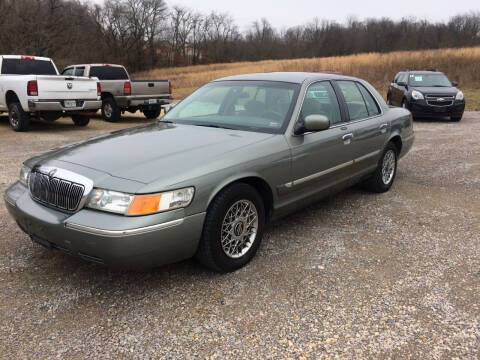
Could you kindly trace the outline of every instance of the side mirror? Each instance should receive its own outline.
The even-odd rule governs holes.
[[[321,115],[309,115],[305,117],[304,122],[304,127],[306,131],[310,131],[312,132],[325,130],[329,128],[330,126],[330,122],[327,116]]]
[[[458,87],[459,85],[459,83],[455,81],[453,81],[452,84],[453,87]]]

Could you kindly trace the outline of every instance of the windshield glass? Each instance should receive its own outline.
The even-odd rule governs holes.
[[[448,78],[443,74],[410,74],[409,79],[409,85],[416,87],[451,87],[452,85]]]
[[[47,60],[21,59],[4,58],[3,61],[1,74],[27,75],[58,75],[51,61]]]
[[[208,84],[194,92],[165,115],[162,120],[201,126],[207,126],[229,128],[243,130],[273,133],[282,133],[288,124],[299,89],[299,84],[269,81],[222,81]]]

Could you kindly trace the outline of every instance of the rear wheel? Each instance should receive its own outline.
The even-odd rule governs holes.
[[[30,125],[30,118],[29,114],[24,111],[20,103],[15,102],[8,105],[9,113],[9,121],[11,126],[14,131],[22,132],[28,130]]]
[[[157,119],[161,112],[161,108],[160,105],[156,105],[148,108],[144,108],[143,111],[144,114],[147,119]]]
[[[90,120],[90,118],[89,116],[81,115],[72,115],[72,120],[76,126],[81,126],[83,127],[88,125]]]
[[[372,176],[363,183],[364,186],[367,190],[378,193],[382,193],[388,191],[391,187],[394,181],[396,175],[398,151],[395,145],[391,142],[387,144],[387,145],[380,159],[376,169]]]
[[[120,119],[121,113],[120,109],[117,105],[115,100],[111,97],[110,96],[103,99],[102,104],[102,116],[105,121],[112,122],[118,122]]]
[[[195,257],[205,266],[215,271],[222,272],[228,272],[233,271],[247,264],[253,257],[259,248],[263,235],[265,220],[265,212],[262,198],[254,188],[246,184],[238,183],[230,186],[220,192],[212,202],[206,216],[201,240]]]

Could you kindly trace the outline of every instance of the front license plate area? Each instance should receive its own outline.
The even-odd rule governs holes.
[[[64,103],[64,107],[67,108],[73,108],[77,106],[77,102],[74,100],[65,100]]]

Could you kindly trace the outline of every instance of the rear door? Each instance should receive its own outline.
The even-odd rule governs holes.
[[[384,118],[381,107],[375,97],[364,85],[359,82],[348,80],[342,81],[335,81],[342,94],[349,116],[349,128],[353,135],[351,142],[351,160],[354,162],[351,175],[356,176],[368,171],[376,166],[384,146],[389,128],[389,124]]]

